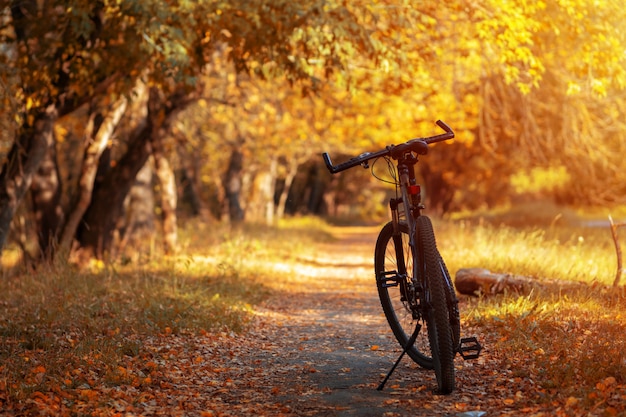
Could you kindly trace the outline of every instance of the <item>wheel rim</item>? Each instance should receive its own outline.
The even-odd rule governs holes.
[[[402,346],[406,345],[418,322],[422,327],[413,346],[408,352],[409,356],[423,367],[432,368],[432,357],[428,337],[427,326],[423,316],[417,319],[414,318],[410,300],[412,288],[413,257],[406,228],[402,232],[399,237],[388,239],[385,249],[383,272],[400,271],[396,255],[396,242],[401,247],[407,270],[407,280],[396,287],[390,287],[383,290],[387,297],[391,310],[386,312],[388,320],[396,337]]]

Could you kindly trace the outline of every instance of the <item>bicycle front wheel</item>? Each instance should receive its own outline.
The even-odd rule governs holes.
[[[428,338],[427,324],[420,313],[419,296],[412,277],[414,260],[417,258],[415,249],[410,246],[408,226],[404,224],[398,224],[399,231],[395,235],[393,225],[390,221],[382,229],[377,239],[375,251],[375,268],[378,292],[382,308],[392,332],[402,347],[406,346],[417,325],[421,325],[421,329],[414,344],[407,349],[407,354],[419,365],[426,369],[433,369],[434,366]]]
[[[445,394],[452,392],[455,387],[455,378],[454,359],[457,348],[455,340],[459,338],[451,322],[448,289],[446,279],[447,269],[443,266],[443,261],[437,249],[432,224],[429,218],[421,215],[418,219],[418,233],[420,250],[423,256],[424,280],[426,285],[424,301],[425,306],[424,313],[427,324],[428,335],[439,392]]]

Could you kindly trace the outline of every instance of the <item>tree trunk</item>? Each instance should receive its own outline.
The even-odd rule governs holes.
[[[176,212],[177,204],[177,196],[176,183],[174,173],[164,153],[164,147],[162,141],[162,133],[160,132],[152,137],[152,153],[154,158],[156,175],[159,181],[160,187],[160,199],[162,227],[164,250],[166,254],[170,254],[175,253],[177,246],[177,216]]]
[[[310,213],[317,214],[324,211],[323,207],[324,205],[324,195],[326,191],[328,183],[327,184],[326,168],[316,164],[311,167],[311,185],[310,183],[311,190],[307,204],[307,212]]]
[[[120,232],[120,244],[114,253],[121,253],[128,247],[135,248],[134,252],[147,242],[151,242],[155,229],[155,217],[154,213],[155,203],[153,181],[153,165],[149,159],[146,164],[142,167],[135,178],[134,183],[124,204],[125,210],[125,215],[118,224],[118,228]]]
[[[528,293],[534,281],[526,277],[518,277],[508,274],[499,274],[493,273],[486,269],[478,268],[466,268],[457,270],[455,281],[455,286],[457,291],[462,294],[476,296],[490,294],[500,294],[506,291],[511,292],[524,293]]]
[[[86,141],[87,145],[84,154],[82,169],[78,185],[77,193],[71,206],[69,212],[68,220],[64,226],[60,241],[59,248],[61,253],[65,253],[69,251],[80,221],[90,204],[99,162],[100,158],[107,146],[114,131],[127,107],[127,99],[122,96],[111,107],[100,125],[98,129],[93,129],[93,120],[94,114],[90,119],[90,124],[92,128],[88,128],[86,134]]]
[[[49,147],[53,146],[53,127],[58,115],[56,105],[49,105],[46,109],[37,114],[32,125],[23,129],[14,142],[0,173],[0,254],[6,244],[12,220],[16,210],[30,186],[34,174],[45,157]]]
[[[324,197],[324,210],[317,214],[324,215],[329,215],[335,217],[339,216],[339,208],[337,202],[337,187],[330,187],[330,191],[325,192]],[[338,181],[334,176],[331,180],[331,184]]]
[[[227,202],[229,219],[233,223],[238,223],[244,220],[244,212],[240,203],[240,197],[242,186],[243,154],[237,149],[233,149],[226,174],[223,181],[225,196]]]
[[[425,191],[429,211],[443,214],[449,211],[453,200],[454,191],[445,180],[442,173],[432,170],[428,163],[424,162],[420,164],[421,173],[424,179]]]
[[[181,147],[179,147],[179,157],[182,167],[179,175],[181,184],[183,200],[188,202],[191,207],[191,211],[194,216],[199,216],[205,220],[213,217],[207,205],[203,200],[201,196],[198,172],[199,171],[198,166],[197,155],[189,153]]]
[[[35,226],[37,233],[40,259],[51,259],[57,246],[58,240],[58,234],[61,229],[64,217],[63,208],[61,204],[62,189],[58,167],[56,147],[52,144],[48,149],[44,158],[33,178],[32,184],[30,189],[32,198],[33,210],[35,218]]]
[[[145,164],[152,152],[151,139],[152,135],[161,135],[169,126],[173,117],[187,105],[191,102],[192,96],[183,90],[173,93],[166,101],[157,88],[153,87],[149,90],[148,107],[148,113],[146,125],[136,130],[128,145],[126,152],[109,172],[105,176],[94,191],[92,202],[84,216],[77,234],[77,238],[85,256],[93,256],[101,258],[110,253],[115,225],[122,212],[125,199],[139,171]]]
[[[277,160],[273,157],[268,167],[264,167],[257,172],[252,182],[251,193],[245,193],[250,195],[245,211],[247,220],[262,222],[269,225],[273,224],[274,220],[275,208],[274,198],[277,172]]]
[[[151,154],[150,137],[153,123],[149,119],[147,125],[137,132],[128,145],[127,151],[114,167],[105,174],[102,180],[94,189],[91,203],[85,213],[78,229],[76,237],[85,257],[92,257],[103,258],[105,254],[110,252],[115,224],[122,212],[124,201],[139,171],[145,164]]]
[[[626,227],[626,223],[622,222],[618,223],[615,223],[611,215],[608,216],[609,219],[611,232],[616,252],[617,268],[616,275],[613,283],[613,287],[618,287],[622,276],[624,271],[622,260],[622,253],[621,246],[619,240],[618,229],[622,227]]]
[[[273,158],[270,164],[270,168],[264,181],[262,184],[261,192],[264,200],[265,213],[264,215],[266,225],[271,225],[274,223],[275,205],[274,199],[275,193],[275,189],[278,165],[278,162],[276,158]]]
[[[290,190],[294,180],[298,172],[299,164],[295,158],[294,158],[289,161],[288,170],[285,177],[283,187],[281,191],[280,195],[276,209],[276,218],[281,219],[284,217],[286,206]]]

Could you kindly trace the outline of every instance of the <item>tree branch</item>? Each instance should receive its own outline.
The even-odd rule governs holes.
[[[608,216],[609,219],[611,231],[616,251],[617,259],[617,267],[616,276],[612,287],[617,287],[619,284],[622,275],[624,271],[622,264],[622,255],[620,243],[619,244],[618,228],[626,226],[626,222],[614,223],[611,215]]]

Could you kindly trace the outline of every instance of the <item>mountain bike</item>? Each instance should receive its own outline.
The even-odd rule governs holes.
[[[454,139],[454,131],[440,119],[436,123],[445,133],[429,137],[412,139],[398,145],[390,145],[379,151],[364,153],[334,166],[328,153],[323,153],[323,161],[332,175],[357,166],[370,167],[374,176],[374,164],[381,158],[387,162],[393,183],[396,187],[396,196],[389,201],[391,219],[381,230],[376,241],[374,263],[376,282],[381,305],[391,330],[404,350],[378,388],[382,389],[402,358],[406,354],[423,368],[435,371],[438,393],[447,394],[455,390],[455,373],[454,358],[458,352],[464,359],[474,359],[478,357],[482,348],[475,337],[461,338],[458,299],[446,265],[437,248],[435,236],[430,218],[422,214],[421,187],[416,181],[415,168],[419,157],[427,154],[429,144]]]

